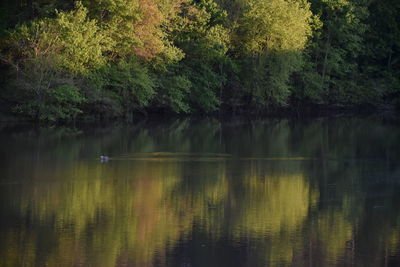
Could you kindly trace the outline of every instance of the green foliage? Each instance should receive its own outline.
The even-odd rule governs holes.
[[[304,48],[308,38],[311,33],[311,28],[309,24],[312,15],[307,2],[299,1],[271,0],[265,1],[252,0],[246,2],[245,10],[237,26],[237,31],[235,37],[235,45],[240,52],[245,54],[252,55],[264,54],[275,51],[300,51]]]
[[[304,89],[302,96],[320,103],[340,105],[349,105],[366,102],[366,96],[370,96],[375,99],[379,94],[372,91],[368,91],[368,87],[363,85],[363,80],[360,76],[358,61],[362,55],[366,52],[363,42],[368,27],[364,20],[368,17],[368,11],[363,0],[352,1],[344,0],[317,0],[311,1],[313,12],[318,15],[322,24],[321,28],[314,36],[309,48],[308,56],[309,62],[303,73]]]
[[[17,86],[20,93],[16,110],[33,118],[41,120],[55,121],[59,119],[70,119],[80,112],[77,106],[83,101],[80,91],[75,85],[76,78],[85,76],[104,65],[106,61],[103,54],[108,50],[107,37],[102,34],[95,21],[87,19],[87,10],[78,1],[75,10],[68,12],[58,12],[56,18],[50,19],[43,19],[19,26],[8,35],[3,44],[3,60],[13,67],[15,80],[10,82]]]
[[[155,82],[145,67],[137,59],[132,57],[125,60],[121,60],[101,69],[97,73],[92,75],[89,80],[89,94],[92,94],[91,98],[104,108],[99,107],[98,111],[103,113],[107,112],[112,114],[104,114],[106,117],[111,116],[124,116],[128,119],[131,119],[133,110],[140,110],[149,105],[150,101],[154,95]]]
[[[289,78],[292,73],[300,69],[303,65],[302,52],[311,33],[311,28],[312,14],[307,3],[300,1],[294,1],[274,0],[272,1],[248,1],[243,4],[243,13],[235,27],[234,42],[235,48],[239,56],[245,57],[242,76],[244,83],[245,95],[248,95],[250,105],[265,107],[277,107],[286,105],[290,92]]]
[[[58,114],[43,106],[56,102],[48,99],[56,98],[50,92],[59,86],[72,86],[85,96],[85,103],[73,102],[72,106],[87,115],[100,114],[100,117],[131,117],[135,111],[155,110],[167,108],[177,113],[210,112],[222,109],[261,111],[286,107],[297,107],[303,104],[350,107],[363,104],[394,105],[400,97],[400,37],[399,6],[396,0],[369,1],[365,0],[129,0],[62,1],[58,0],[22,0],[15,4],[8,0],[0,5],[0,13],[5,18],[0,23],[0,51],[1,69],[6,73],[1,80],[11,89],[3,90],[1,96],[8,106],[19,106],[18,110],[38,119],[48,120],[41,112],[50,112],[56,121]],[[60,113],[59,119],[76,116],[65,116]],[[14,15],[4,15],[8,10]]]
[[[24,24],[11,31],[5,42],[6,59],[16,67],[24,68],[24,65],[31,61],[42,60],[39,58],[45,58],[53,64],[49,68],[74,74],[86,75],[91,71],[104,65],[106,61],[103,55],[109,48],[108,39],[101,31],[94,20],[87,19],[87,10],[78,1],[75,9],[70,12],[58,12],[56,18],[52,19],[46,19],[35,21],[29,24]]]
[[[41,94],[40,99],[34,98],[29,101],[25,100],[14,108],[15,111],[24,115],[43,121],[48,121],[53,122],[59,120],[68,120],[73,119],[82,112],[77,106],[85,101],[85,99],[81,94],[80,89],[72,85],[63,84],[49,89]]]
[[[52,36],[60,47],[61,53],[57,53],[60,66],[74,74],[85,74],[104,65],[106,61],[103,53],[110,51],[112,42],[99,27],[95,20],[90,20],[87,18],[88,10],[79,3],[81,2],[77,2],[76,9],[68,13],[60,12],[54,22],[55,31],[54,35],[59,34],[59,36]]]
[[[227,18],[227,13],[223,10],[212,0],[203,0],[201,1],[194,1],[184,6],[181,15],[175,21],[174,41],[178,47],[182,49],[186,55],[181,65],[181,71],[191,84],[189,101],[194,110],[198,110],[206,112],[216,111],[221,103],[221,92],[227,77],[223,71],[224,60],[226,60],[230,42],[229,30],[224,26]]]
[[[190,99],[191,104],[195,109],[200,110],[207,112],[215,111],[219,107],[220,101],[218,94],[219,90],[224,82],[224,76],[214,71],[210,65],[205,62],[199,61],[193,61],[190,63],[194,65],[185,65],[183,71],[190,81],[192,85]]]
[[[89,8],[92,17],[101,22],[101,26],[107,34],[113,41],[112,53],[116,56],[132,55],[134,53],[133,48],[139,45],[140,41],[134,33],[135,31],[135,24],[139,19],[139,6],[138,1],[105,0],[107,1],[84,1],[85,5]]]
[[[121,100],[126,103],[127,107],[131,106],[135,108],[144,107],[148,105],[150,100],[154,94],[154,83],[147,71],[138,61],[132,58],[125,61],[120,60],[117,64],[110,66],[108,71],[109,79],[109,87],[113,90],[119,93],[122,98]]]
[[[161,55],[167,58],[179,58],[179,50],[172,45],[164,29],[169,25],[170,21],[175,15],[179,8],[182,0],[173,1],[169,0],[99,0],[89,1],[87,0],[83,2],[89,9],[92,17],[98,20],[102,27],[109,37],[113,40],[112,57],[136,56],[146,60],[149,60]]]
[[[55,121],[61,119],[68,119],[75,118],[78,114],[82,112],[76,105],[80,104],[86,100],[81,94],[79,88],[69,85],[61,85],[50,89],[48,93],[49,103],[44,104],[41,108],[42,112],[40,119],[41,120]]]
[[[159,105],[162,107],[167,107],[171,109],[177,113],[186,113],[190,112],[190,107],[188,101],[189,94],[192,84],[188,77],[169,71],[170,72],[158,73],[158,79],[157,88]]]

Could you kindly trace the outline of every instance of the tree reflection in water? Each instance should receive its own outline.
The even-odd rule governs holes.
[[[376,120],[354,119],[326,119],[297,123],[286,120],[245,122],[192,121],[186,120],[160,124],[149,123],[134,127],[119,126],[111,128],[74,130],[62,129],[36,129],[6,128],[1,131],[1,191],[0,266],[150,266],[179,265],[200,266],[205,263],[211,266],[233,265],[225,255],[217,255],[221,249],[233,258],[241,257],[236,266],[310,266],[343,265],[372,266],[393,265],[399,258],[400,232],[398,167],[395,162],[399,157],[399,130]],[[104,152],[115,157],[105,164],[98,162],[96,157]],[[344,129],[349,129],[346,136],[339,134]],[[8,151],[15,151],[12,155],[3,156]]]

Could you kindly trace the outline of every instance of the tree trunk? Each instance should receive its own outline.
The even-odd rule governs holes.
[[[328,30],[328,34],[325,47],[325,51],[323,67],[322,72],[322,78],[320,90],[321,89],[322,91],[324,86],[326,73],[327,72],[328,58],[329,53],[331,44],[329,43],[331,42],[330,37],[331,34],[329,28]]]

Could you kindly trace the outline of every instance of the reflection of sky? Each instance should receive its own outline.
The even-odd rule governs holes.
[[[78,131],[71,130],[43,129],[37,132],[13,130],[9,133],[3,130],[1,156],[8,151],[15,151],[2,164],[0,194],[2,220],[0,224],[0,266],[65,266],[80,265],[107,266],[122,265],[149,266],[206,263],[210,266],[228,265],[229,259],[216,260],[219,251],[227,250],[228,256],[241,257],[236,266],[290,265],[303,266],[339,265],[349,264],[378,266],[386,261],[389,265],[399,257],[399,207],[394,200],[398,192],[394,178],[400,173],[393,163],[393,158],[398,156],[392,136],[398,134],[380,125],[380,132],[371,132],[365,136],[363,121],[345,121],[343,125],[356,124],[348,139],[335,132],[342,128],[340,121],[319,121],[302,125],[292,125],[286,121],[258,123],[243,126],[221,125],[213,121],[194,124],[185,121],[156,127],[103,129],[99,132],[95,129]],[[381,134],[389,137],[367,149],[364,141],[377,139]],[[113,158],[107,163],[100,163],[96,156],[105,153]],[[336,142],[335,148],[331,150],[332,142]]]

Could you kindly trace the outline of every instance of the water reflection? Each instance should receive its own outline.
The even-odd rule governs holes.
[[[396,266],[400,259],[400,168],[396,162],[400,157],[400,129],[376,119],[321,119],[299,122],[286,120],[238,121],[221,122],[214,120],[195,121],[183,120],[162,123],[146,122],[132,126],[94,127],[87,129],[33,128],[29,126],[4,126],[0,133],[0,266],[267,266]],[[113,158],[107,163],[100,163],[97,156],[105,153]]]

